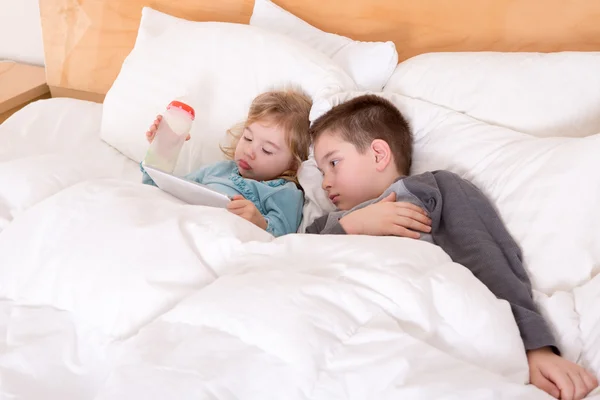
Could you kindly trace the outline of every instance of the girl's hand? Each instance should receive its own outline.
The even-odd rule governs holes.
[[[266,230],[267,226],[267,222],[265,219],[256,207],[251,201],[247,200],[241,195],[237,195],[232,198],[232,201],[228,204],[227,209],[228,211],[245,219],[261,228],[261,229]]]
[[[162,120],[162,115],[157,115],[156,119],[155,120],[146,133],[147,142],[152,143],[158,128],[158,126]],[[191,137],[189,133],[186,138],[186,141],[191,139]]]

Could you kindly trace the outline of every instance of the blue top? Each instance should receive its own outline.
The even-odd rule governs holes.
[[[206,166],[185,176],[184,178],[207,186],[230,197],[241,195],[248,200],[252,201],[267,222],[267,231],[275,236],[279,236],[297,232],[302,216],[303,194],[294,183],[281,179],[266,181],[258,181],[245,178],[240,175],[238,167],[234,161],[224,161]],[[141,165],[143,176],[142,183],[157,186]]]

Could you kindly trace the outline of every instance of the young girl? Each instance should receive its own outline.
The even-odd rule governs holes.
[[[227,209],[276,236],[297,232],[302,216],[303,194],[299,187],[297,179],[297,171],[301,163],[308,158],[310,139],[308,134],[311,100],[302,93],[295,91],[271,91],[258,96],[252,101],[246,121],[228,131],[233,139],[232,146],[221,148],[229,160],[209,165],[189,174],[185,178],[208,186],[233,198]],[[152,142],[161,118],[160,114],[146,134],[148,141]],[[155,185],[152,180],[142,167],[143,183]]]

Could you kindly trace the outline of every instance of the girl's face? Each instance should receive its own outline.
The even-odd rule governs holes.
[[[288,147],[285,138],[285,133],[282,128],[274,124],[263,121],[257,121],[245,128],[235,149],[234,160],[238,166],[242,177],[262,181],[272,180],[278,177],[294,165],[294,158],[291,151]]]

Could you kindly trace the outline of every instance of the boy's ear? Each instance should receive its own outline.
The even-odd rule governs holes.
[[[375,160],[376,169],[380,172],[386,169],[392,160],[391,148],[387,142],[380,139],[376,139],[372,142],[370,147]]]

